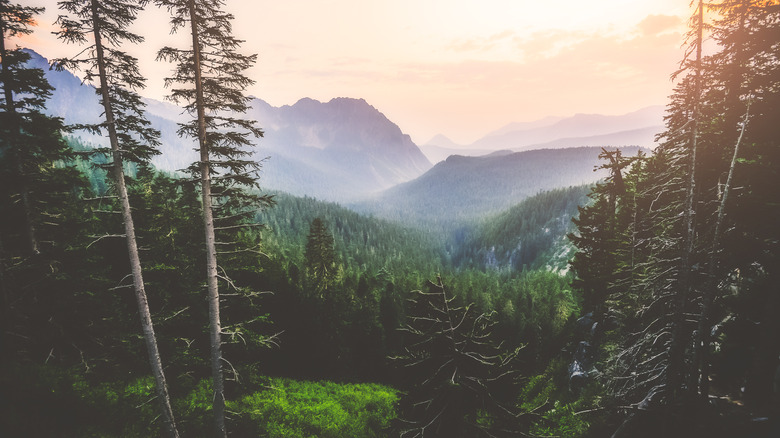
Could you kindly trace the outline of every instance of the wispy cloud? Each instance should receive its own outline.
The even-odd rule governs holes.
[[[680,17],[667,15],[649,15],[643,20],[637,26],[642,33],[646,35],[653,36],[665,33],[674,32],[679,32],[684,24],[684,22]]]

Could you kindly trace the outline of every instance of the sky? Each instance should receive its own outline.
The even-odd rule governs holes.
[[[651,105],[665,105],[674,85],[669,78],[682,57],[683,32],[690,12],[688,0],[303,0],[266,1],[226,0],[225,8],[234,15],[234,32],[244,43],[242,53],[258,53],[258,63],[246,73],[256,81],[246,92],[275,106],[290,105],[305,97],[326,101],[336,97],[364,98],[419,143],[424,144],[439,133],[464,146],[507,124],[578,113],[623,114]],[[167,11],[149,5],[132,28],[147,39],[142,45],[123,47],[139,59],[141,71],[149,80],[141,95],[162,100],[167,93],[162,79],[170,73],[172,65],[155,61],[157,50],[166,45],[186,47],[186,35],[170,35]],[[61,43],[51,33],[58,13],[56,0],[16,0],[24,5],[47,7],[34,34],[16,43],[33,49],[48,58],[74,55],[81,49]]]

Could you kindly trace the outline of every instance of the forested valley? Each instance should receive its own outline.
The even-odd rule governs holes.
[[[441,204],[405,202],[389,219],[374,215],[371,208],[338,204],[264,189],[260,164],[247,151],[262,138],[262,124],[247,118],[246,71],[256,58],[242,54],[220,1],[180,0],[69,0],[60,2],[59,38],[74,45],[79,57],[53,60],[51,68],[81,72],[100,98],[101,123],[69,125],[43,111],[53,90],[41,69],[28,67],[29,51],[7,46],[8,38],[32,33],[39,9],[0,0],[0,86],[0,409],[0,436],[472,437],[772,437],[780,435],[780,234],[780,3],[769,0],[723,0],[709,4],[694,1],[686,48],[665,118],[666,125],[655,150],[599,148],[601,180],[594,184],[541,188],[506,205],[491,199],[492,211],[474,214],[472,196],[490,193],[491,186],[462,195],[449,193]],[[175,65],[168,82],[171,99],[185,110],[178,134],[195,142],[199,157],[188,169],[173,174],[150,165],[163,148],[137,92],[145,83],[133,57],[122,51],[123,44],[141,43],[144,37],[127,30],[141,8],[158,6],[171,15],[172,29],[192,37],[190,49],[163,48],[158,55]],[[445,207],[461,213],[435,217]]]

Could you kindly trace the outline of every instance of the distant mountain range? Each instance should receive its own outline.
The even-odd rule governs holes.
[[[261,184],[265,188],[285,191],[292,194],[313,196],[323,199],[340,201],[376,192],[417,177],[432,166],[408,135],[376,109],[361,99],[338,98],[325,103],[303,98],[292,106],[274,107],[259,99],[253,99],[247,117],[257,121],[266,134],[259,141],[255,159],[265,160]],[[79,79],[68,71],[57,72],[49,69],[48,60],[31,50],[31,64],[44,70],[49,81],[56,89],[47,106],[47,111],[53,115],[63,117],[67,124],[98,122],[102,112],[93,87],[82,85]],[[194,140],[179,137],[177,123],[189,119],[180,107],[151,99],[143,99],[147,105],[147,114],[154,127],[161,131],[162,155],[152,161],[157,167],[171,171],[184,168],[197,159]],[[77,133],[88,142],[105,144],[105,139],[85,133]]]
[[[649,145],[660,121],[662,107],[652,107],[622,116],[578,115],[565,119],[552,117],[535,122],[509,124],[465,148],[441,136],[433,139],[440,144],[437,157],[430,161],[407,135],[379,111],[362,99],[338,98],[325,102],[304,98],[292,105],[275,107],[255,97],[246,116],[257,121],[265,133],[254,156],[258,160],[264,160],[261,187],[301,196],[306,195],[329,201],[350,202],[357,208],[391,218],[407,214],[411,217],[442,214],[465,218],[506,208],[541,190],[592,182],[604,176],[591,171],[597,163],[598,147],[556,151],[552,149],[586,145]],[[70,72],[49,70],[47,60],[31,50],[31,64],[45,70],[47,77],[56,90],[46,106],[50,114],[63,117],[68,124],[98,122],[102,112],[93,88],[85,85]],[[161,133],[163,154],[152,161],[157,167],[170,171],[181,170],[197,159],[194,140],[178,137],[178,124],[190,118],[182,109],[170,103],[144,98],[149,119]],[[78,133],[87,142],[106,144],[104,137]],[[518,154],[517,149],[546,148]],[[430,162],[449,157],[434,167]],[[477,159],[461,155],[486,155]],[[357,204],[358,199],[373,199]],[[625,153],[635,153],[636,147]]]
[[[578,114],[568,118],[550,117],[535,122],[513,123],[505,126],[468,145],[459,145],[442,135],[438,135],[420,148],[432,162],[438,162],[452,154],[458,154],[470,156],[479,156],[501,150],[521,151],[535,149],[579,147],[584,146],[609,146],[614,147],[635,146],[653,148],[655,144],[655,135],[663,130],[664,106],[651,106],[623,115],[611,116],[592,114]]]
[[[446,225],[474,219],[504,210],[537,193],[557,188],[590,184],[608,175],[602,170],[595,172],[594,168],[600,164],[598,157],[601,150],[598,146],[560,149],[544,149],[519,152],[498,153],[480,157],[451,156],[418,178],[391,188],[383,192],[376,197],[353,205],[354,209],[384,218],[412,223],[437,223]],[[639,147],[621,148],[625,157],[638,154]]]

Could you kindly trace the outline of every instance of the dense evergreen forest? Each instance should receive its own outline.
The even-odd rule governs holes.
[[[32,33],[39,9],[0,0],[0,295],[0,436],[513,437],[780,437],[780,234],[780,38],[780,3],[769,0],[723,0],[710,4],[695,1],[686,46],[658,148],[637,154],[603,148],[601,169],[609,176],[593,186],[562,187],[517,200],[508,209],[435,226],[428,221],[399,223],[364,215],[332,203],[262,190],[259,164],[247,158],[263,127],[246,118],[245,71],[256,59],[242,54],[221,1],[159,0],[153,3],[170,13],[173,30],[184,32],[194,41],[189,50],[164,48],[159,56],[175,63],[169,83],[171,98],[187,110],[178,135],[196,140],[200,158],[181,175],[153,169],[149,159],[160,152],[160,135],[146,118],[138,91],[144,84],[134,58],[121,49],[144,38],[127,30],[146,0],[70,0],[61,2],[60,39],[73,44],[78,58],[56,60],[51,68],[79,70],[101,99],[100,124],[68,126],[43,111],[53,90],[42,70],[28,67],[29,53],[7,45],[8,38]],[[110,139],[100,148],[79,140],[81,132]],[[708,37],[717,48],[702,51]]]

